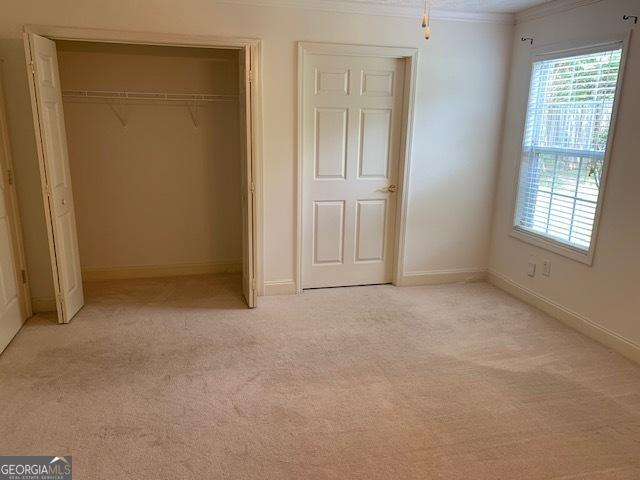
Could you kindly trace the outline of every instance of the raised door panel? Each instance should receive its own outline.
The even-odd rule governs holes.
[[[67,170],[68,166],[67,149],[66,142],[60,127],[64,125],[60,111],[61,105],[56,102],[45,101],[41,112],[43,124],[48,127],[44,129],[45,139],[44,144],[46,151],[46,155],[51,158],[62,158],[67,160],[52,163],[50,172],[50,184],[53,191],[68,188],[67,181],[69,174]]]
[[[316,69],[315,80],[315,95],[321,95],[325,94],[332,95],[349,95],[349,85],[350,73],[348,69]]]
[[[316,108],[315,133],[315,179],[344,179],[346,175],[347,123],[347,109],[341,108]]]
[[[355,242],[356,246],[355,259],[356,262],[380,262],[384,260],[385,238],[387,215],[387,203],[386,199],[376,199],[374,200],[361,200],[357,202]]]
[[[391,131],[391,109],[362,109],[360,117],[360,139],[359,162],[359,176],[363,178],[388,178],[389,174],[389,147]]]
[[[344,225],[345,201],[316,201],[314,205],[313,239],[314,239],[313,258],[313,264],[341,264],[343,260],[344,232]]]
[[[65,290],[64,293],[68,296],[74,294],[78,288],[82,289],[81,267],[78,262],[79,258],[74,252],[77,248],[76,239],[75,223],[71,213],[67,211],[66,213],[58,217],[59,230],[58,231],[63,240],[59,244],[58,253],[60,258],[65,280],[64,286]]]
[[[361,94],[365,96],[390,97],[393,95],[394,79],[394,71],[372,71],[362,70],[361,90]]]
[[[46,52],[36,52],[35,57],[37,64],[37,69],[39,73],[39,79],[41,86],[54,89],[58,87],[58,80],[59,76],[56,62],[53,57],[50,56],[48,51]]]

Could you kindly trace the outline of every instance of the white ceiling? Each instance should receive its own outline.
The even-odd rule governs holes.
[[[338,12],[380,15],[405,16],[411,16],[420,15],[424,7],[424,0],[210,0],[218,3],[229,4],[240,4],[273,7],[290,7]],[[431,0],[432,8],[440,19],[464,17],[468,20],[489,21],[497,21],[503,23],[513,23],[513,15],[524,11],[530,8],[554,2],[562,4],[589,0]]]
[[[507,13],[516,13],[532,7],[546,3],[553,0],[434,0],[433,3],[434,8],[439,8],[445,10],[454,10],[476,12]]]
[[[514,13],[522,11],[531,7],[547,3],[553,0],[432,0],[432,8],[442,10],[470,12],[495,13]],[[378,6],[382,5],[392,7],[405,7],[412,8],[424,6],[424,0],[346,0],[345,3],[357,3],[365,5],[369,4]]]

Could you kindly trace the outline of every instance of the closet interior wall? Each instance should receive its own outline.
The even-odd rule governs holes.
[[[239,55],[237,50],[128,45],[62,41],[57,44],[69,152],[81,262],[85,278],[92,273],[142,268],[192,268],[202,271],[241,270],[241,153],[239,102]],[[207,101],[149,99],[83,98],[84,92],[116,92],[115,96],[142,93],[217,95],[216,99]]]

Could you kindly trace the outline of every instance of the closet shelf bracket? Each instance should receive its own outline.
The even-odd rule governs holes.
[[[126,107],[124,104],[114,104],[110,102],[106,103],[116,116],[120,122],[123,127],[126,127],[128,122],[128,117]]]
[[[193,104],[188,104],[187,107],[194,127],[196,128],[199,126],[198,113],[198,104],[194,102]]]

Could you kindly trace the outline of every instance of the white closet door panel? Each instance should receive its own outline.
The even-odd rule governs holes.
[[[45,181],[45,204],[48,209],[50,222],[48,226],[49,239],[53,251],[54,281],[57,298],[59,321],[68,323],[84,304],[80,261],[68,154],[55,42],[37,35],[29,33],[29,39],[34,77],[35,93],[38,114],[43,173]]]
[[[14,256],[12,248],[13,243],[12,240],[10,219],[6,208],[7,202],[7,194],[4,179],[0,177],[0,184],[2,185],[0,195],[0,353],[5,348],[23,324],[23,317],[16,275]]]
[[[4,93],[0,84],[0,352],[3,351],[21,327],[27,315],[27,309],[23,301],[24,290],[20,283],[22,279],[16,265],[19,261],[20,255],[18,225],[13,220],[17,220],[14,216],[17,211],[13,202],[15,193],[7,180],[7,172],[11,167],[11,157],[4,105]]]
[[[252,47],[248,47],[240,53],[240,106],[241,130],[244,135],[242,149],[242,166],[241,170],[242,180],[242,203],[241,207],[242,215],[242,287],[245,300],[250,308],[255,308],[257,304],[257,294],[255,282],[255,260],[254,255],[255,235],[254,226],[255,204],[253,146],[252,103],[253,99],[252,84],[248,74],[252,69]]]

